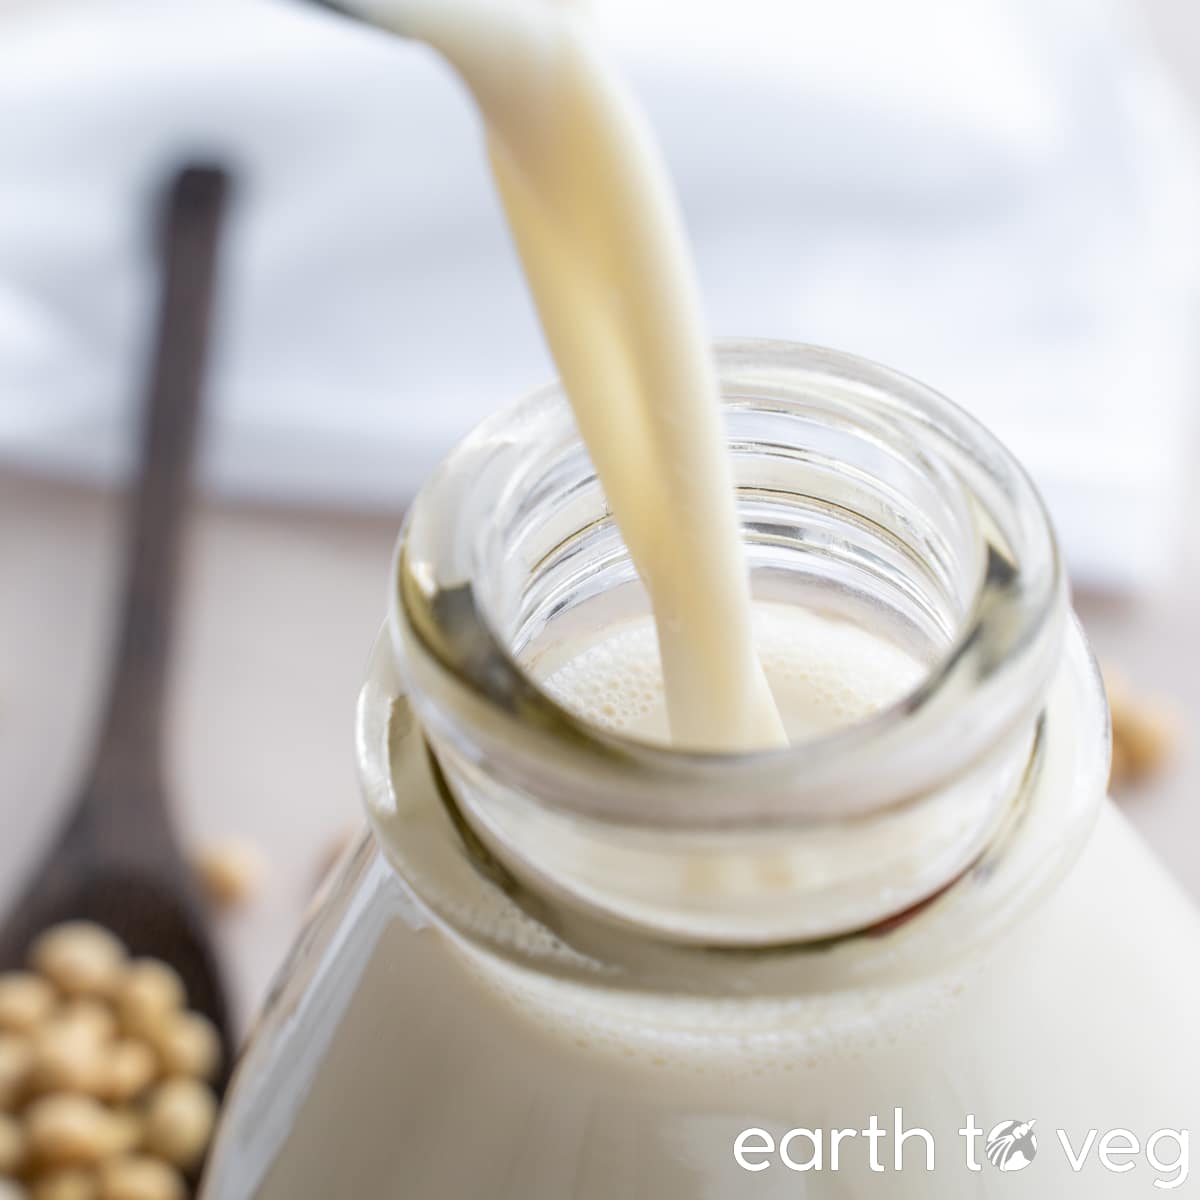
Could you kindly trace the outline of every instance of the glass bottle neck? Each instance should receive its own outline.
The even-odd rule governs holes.
[[[526,910],[548,913],[590,953],[610,956],[637,943],[676,950],[826,945],[925,914],[973,873],[1009,840],[1015,813],[1029,811],[1047,762],[1071,751],[1049,745],[1096,686],[1074,629],[1063,646],[1068,612],[1057,554],[1038,498],[1009,456],[965,414],[913,382],[847,356],[773,343],[739,343],[717,351],[749,563],[757,597],[831,613],[887,637],[930,665],[917,688],[865,720],[775,753],[729,756],[680,753],[596,728],[556,702],[528,671],[530,662],[645,611],[645,601],[561,396],[550,389],[486,423],[449,458],[415,504],[399,547],[389,649],[433,758],[433,785],[465,848]],[[1090,787],[1103,759],[1103,723],[1093,699],[1082,742],[1097,763],[1070,786]],[[1048,708],[1053,688],[1077,693],[1050,730]]]

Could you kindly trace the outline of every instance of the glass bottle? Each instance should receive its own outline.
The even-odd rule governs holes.
[[[357,751],[372,830],[315,913],[281,974],[239,1069],[201,1195],[210,1200],[404,1197],[408,1200],[793,1197],[949,1200],[1000,1194],[1004,1174],[1023,1169],[1023,1197],[1101,1200],[1151,1188],[1190,1194],[1187,1130],[1200,1122],[1200,918],[1106,798],[1108,715],[1097,672],[1072,612],[1054,539],[1036,492],[1010,455],[964,412],[912,380],[847,355],[782,342],[721,342],[716,351],[755,601],[807,607],[872,630],[928,664],[923,681],[883,711],[777,751],[731,756],[679,752],[598,728],[559,705],[539,679],[605,631],[646,613],[646,602],[560,391],[552,386],[484,422],[440,467],[414,503],[398,543],[390,606],[358,705]]]

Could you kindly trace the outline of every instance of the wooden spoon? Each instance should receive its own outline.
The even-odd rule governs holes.
[[[189,1007],[210,1017],[222,1035],[224,1065],[217,1089],[227,1081],[233,1048],[225,992],[207,929],[205,908],[191,870],[173,834],[163,780],[161,748],[166,671],[201,390],[219,227],[227,190],[227,176],[216,168],[190,167],[179,173],[168,190],[161,246],[161,290],[156,338],[144,412],[140,472],[130,518],[124,607],[106,711],[92,765],[60,835],[0,933],[0,970],[20,966],[33,939],[45,929],[66,920],[86,919],[104,925],[122,939],[134,954],[153,956],[174,966],[186,984]]]

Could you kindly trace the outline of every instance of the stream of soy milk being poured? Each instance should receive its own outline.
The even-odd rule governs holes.
[[[718,395],[690,254],[666,171],[640,110],[590,43],[577,13],[551,0],[354,0],[347,7],[437,49],[463,77],[485,119],[492,168],[549,346],[615,520],[651,599],[662,665],[671,740],[685,747],[735,751],[783,744],[787,737],[752,642],[750,589],[738,529],[733,478],[722,429]]]

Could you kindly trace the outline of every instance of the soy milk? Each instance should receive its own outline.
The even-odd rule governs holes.
[[[707,1198],[953,1200],[1018,1191],[1030,1200],[1115,1200],[1144,1193],[1190,1195],[1196,1181],[1189,1160],[1159,1141],[1159,1170],[1141,1157],[1129,1175],[1104,1168],[1094,1145],[1077,1172],[1056,1137],[1061,1128],[1077,1153],[1092,1130],[1129,1129],[1139,1136],[1200,1126],[1195,1070],[1200,1063],[1200,1027],[1179,1007],[1200,996],[1200,961],[1186,949],[1200,940],[1200,918],[1108,803],[1083,857],[1052,898],[981,960],[959,961],[948,946],[948,967],[922,980],[790,998],[707,998],[643,994],[526,971],[469,949],[393,894],[392,868],[375,857],[311,937],[326,949],[315,978],[284,992],[249,1062],[250,1080],[239,1089],[206,1200],[383,1200],[399,1194],[417,1200],[603,1200],[644,1195],[664,1200]],[[909,685],[920,664],[864,630],[806,612],[768,607],[755,613],[757,649],[789,730],[823,729],[869,713]],[[660,679],[645,665],[653,631],[647,624],[618,627],[557,668],[546,682],[564,702],[599,721],[654,739],[666,732]],[[838,1167],[797,1173],[773,1154],[744,1156],[765,1170],[749,1172],[735,1160],[736,1139],[747,1128],[767,1132],[777,1145],[797,1128],[860,1130],[842,1145]],[[960,1132],[969,1116],[985,1131],[1007,1119],[1038,1121],[1039,1157],[1014,1185],[977,1149],[978,1172],[969,1171]],[[896,1168],[895,1110],[934,1140],[933,1174],[921,1140],[905,1143]],[[861,1132],[874,1118],[884,1131],[875,1172]],[[499,896],[493,911],[472,909],[475,925],[508,919]]]
[[[621,83],[600,59],[571,7],[542,0],[397,0],[360,5],[362,12],[440,50],[466,81],[486,123],[492,168],[549,346],[617,523],[651,597],[666,686],[666,707],[673,741],[694,748],[740,750],[782,743],[784,733],[751,646],[749,590],[734,506],[734,488],[722,433],[716,385],[687,243],[671,188],[644,119]]]

